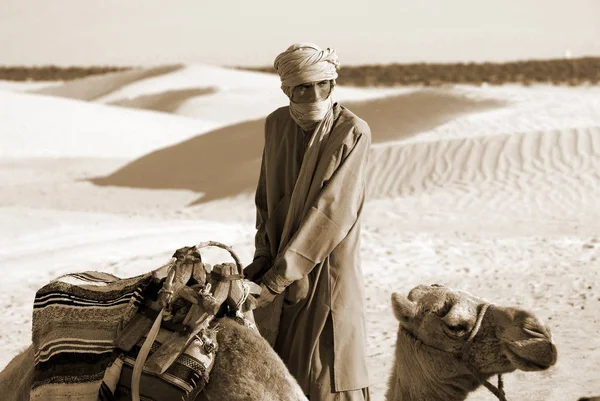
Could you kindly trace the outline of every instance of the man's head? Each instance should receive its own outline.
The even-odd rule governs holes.
[[[309,43],[299,43],[291,45],[288,49],[277,56],[274,62],[274,66],[281,79],[281,88],[292,101],[295,101],[296,94],[294,92],[299,91],[303,86],[328,81],[330,86],[335,84],[334,80],[338,77],[337,70],[339,63],[335,50],[328,48],[324,50],[320,49],[317,45]]]
[[[339,64],[335,50],[328,48],[324,50],[311,43],[299,43],[291,46],[285,51],[277,56],[274,62],[274,66],[281,79],[281,88],[290,100],[290,112],[295,121],[305,130],[312,129],[322,120],[333,105],[331,94],[335,84],[335,80],[338,76],[337,71]]]

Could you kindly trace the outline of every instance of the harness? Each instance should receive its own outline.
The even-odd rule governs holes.
[[[481,327],[483,319],[488,309],[493,305],[485,302],[482,306],[477,318],[475,325],[468,339],[459,352],[454,352],[443,350],[421,342],[422,345],[436,350],[437,351],[451,354],[467,367],[470,373],[476,378],[479,383],[487,388],[491,392],[501,401],[507,401],[503,384],[502,375],[498,373],[498,385],[495,386],[481,376],[475,367],[467,360],[466,356],[469,350],[473,345],[473,340],[478,333]],[[410,333],[404,329],[403,329],[408,335],[418,341],[420,341]]]
[[[260,287],[254,283],[244,279],[243,270],[240,260],[231,247],[218,242],[208,241],[195,246],[178,249],[167,264],[151,273],[155,283],[162,283],[157,299],[152,302],[145,316],[138,314],[123,331],[117,340],[119,348],[126,350],[146,335],[135,362],[131,378],[131,393],[132,401],[140,401],[140,383],[143,372],[160,377],[190,346],[198,348],[196,354],[201,355],[205,373],[187,399],[193,400],[202,390],[207,382],[217,348],[216,331],[211,325],[215,319],[227,315],[231,316],[242,325],[256,330],[252,313],[255,304],[252,295],[260,293]],[[202,263],[198,249],[214,246],[228,250],[235,262],[212,266]],[[169,329],[169,338],[149,357],[150,352],[159,333]],[[148,313],[158,313],[153,321],[147,318]]]

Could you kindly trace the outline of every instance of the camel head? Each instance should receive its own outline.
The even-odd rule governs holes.
[[[421,380],[420,386],[428,386],[430,381],[434,387],[448,386],[450,394],[442,395],[439,399],[461,399],[460,394],[470,392],[479,386],[481,379],[485,380],[493,375],[511,372],[517,369],[525,371],[543,371],[556,363],[557,351],[552,341],[550,330],[543,322],[531,313],[519,308],[493,305],[466,292],[458,291],[437,284],[429,286],[420,285],[411,290],[407,297],[394,293],[392,297],[393,311],[399,323],[395,371],[392,380],[407,384],[409,376],[412,381]],[[412,399],[406,396],[398,399]]]

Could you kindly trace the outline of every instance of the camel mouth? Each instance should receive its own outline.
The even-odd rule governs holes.
[[[556,363],[556,349],[554,344],[547,342],[538,342],[533,344],[528,344],[524,346],[521,344],[505,344],[504,349],[505,355],[516,368],[523,371],[542,371],[547,369]]]

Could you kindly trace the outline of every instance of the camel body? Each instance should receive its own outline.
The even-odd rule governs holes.
[[[194,401],[205,401],[228,400],[232,401],[253,400],[278,401],[303,401],[307,400],[297,382],[291,375],[283,362],[264,339],[254,330],[246,328],[230,318],[222,318],[219,322],[223,328],[218,332],[219,349],[216,354],[215,363],[212,369],[210,381]],[[33,349],[31,346],[15,357],[0,374],[0,401],[28,401],[31,385],[33,381],[34,365]]]

